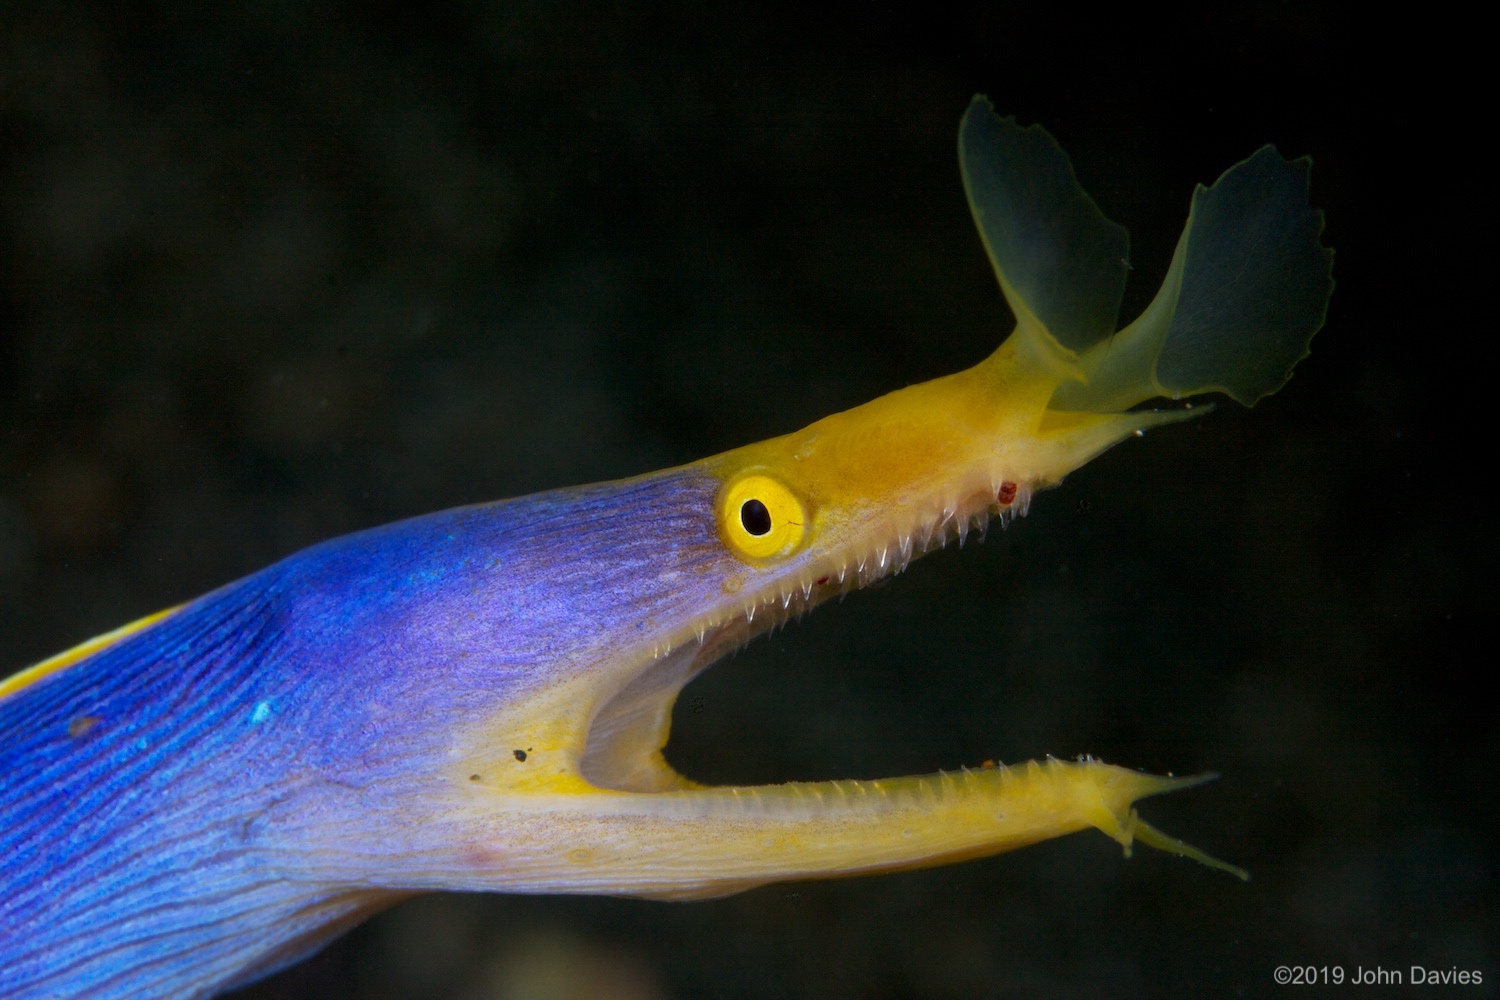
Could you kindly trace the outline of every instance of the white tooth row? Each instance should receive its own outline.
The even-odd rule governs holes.
[[[742,605],[741,612],[746,624],[753,623],[758,612],[765,607],[774,608],[779,596],[780,608],[769,630],[774,631],[800,616],[810,600],[818,578],[837,583],[842,595],[890,575],[902,573],[914,558],[946,546],[950,539],[956,539],[960,547],[964,546],[970,533],[977,532],[982,542],[992,518],[998,517],[1002,527],[1028,512],[1032,491],[1028,486],[1019,485],[1012,502],[1002,507],[994,502],[966,516],[958,517],[959,503],[952,498],[944,504],[941,518],[924,526],[919,533],[898,532],[896,545],[879,547],[830,571],[806,570],[799,580],[761,601],[751,600]],[[702,646],[709,630],[720,625],[722,620],[700,623],[696,630],[697,645]],[[671,652],[674,646],[668,642],[655,648],[654,655],[658,658]],[[998,482],[992,485],[990,496],[995,497],[1001,488]]]

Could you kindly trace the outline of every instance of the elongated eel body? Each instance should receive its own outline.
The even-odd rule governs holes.
[[[1085,759],[883,780],[705,788],[674,772],[662,757],[675,696],[695,674],[755,636],[833,597],[874,582],[993,518],[1023,514],[1032,496],[1126,436],[1189,416],[1188,410],[1131,410],[1146,400],[1220,391],[1249,406],[1284,383],[1322,321],[1332,285],[1320,214],[1307,206],[1308,160],[1288,162],[1268,146],[1198,192],[1163,289],[1137,321],[1116,331],[1129,243],[1078,186],[1066,157],[1045,132],[1000,118],[977,97],[960,127],[960,159],[972,212],[1018,326],[995,354],[966,372],[903,389],[784,436],[650,475],[442,512],[331,540],[181,606],[138,621],[0,683],[0,996],[168,997],[214,995],[298,960],[365,916],[411,893],[447,889],[620,894],[671,899],[709,898],[778,880],[902,869],[988,855],[1089,827],[1228,867],[1144,824],[1131,803],[1202,780],[1155,777]]]

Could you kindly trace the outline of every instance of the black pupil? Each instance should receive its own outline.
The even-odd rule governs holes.
[[[740,513],[742,524],[746,531],[755,536],[762,536],[768,533],[772,527],[772,522],[770,514],[764,503],[757,499],[753,498],[745,501],[741,508]]]

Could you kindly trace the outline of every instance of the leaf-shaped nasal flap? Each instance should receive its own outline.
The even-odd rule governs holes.
[[[1041,126],[1020,127],[1012,118],[999,118],[987,98],[976,95],[965,114],[959,133],[960,162],[970,207],[1006,298],[1023,329],[1032,316],[1064,347],[1079,353],[1114,333],[1126,278],[1129,244],[1127,230],[1107,219],[1078,183],[1068,157]]]
[[[1211,187],[1195,189],[1186,236],[1180,291],[1155,373],[1159,385],[1174,396],[1218,389],[1247,406],[1282,387],[1323,322],[1332,288],[1332,251],[1322,246],[1323,213],[1308,206],[1310,159],[1286,160],[1269,144],[1225,173]]]

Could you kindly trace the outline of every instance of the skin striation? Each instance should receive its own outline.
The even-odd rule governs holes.
[[[747,641],[831,598],[876,581],[995,518],[1024,514],[1032,496],[1123,438],[1194,414],[1131,409],[1146,400],[1218,391],[1249,405],[1283,384],[1321,323],[1332,286],[1320,215],[1305,204],[1309,165],[1263,149],[1196,194],[1167,279],[1141,318],[1116,331],[1129,242],[1079,188],[1065,156],[1045,132],[1000,118],[977,97],[960,127],[960,160],[972,210],[1018,327],[993,356],[964,372],[898,391],[784,436],[637,478],[451,510],[333,539],[186,604],[131,624],[0,682],[0,866],[0,995],[209,996],[291,964],[367,915],[413,893],[447,889],[707,898],[779,880],[895,870],[988,855],[1093,826],[1129,847],[1138,840],[1244,875],[1143,823],[1132,802],[1206,780],[1155,777],[1085,759],[892,779],[707,788],[674,772],[663,757],[674,699],[691,677]]]

